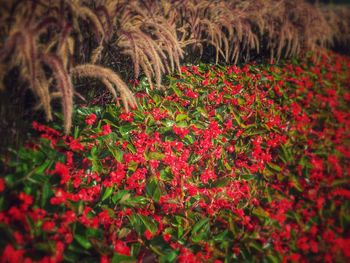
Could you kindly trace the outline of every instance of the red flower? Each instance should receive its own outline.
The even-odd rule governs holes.
[[[23,192],[22,191],[19,195],[19,201],[20,199],[23,203],[22,202],[22,207],[23,209],[27,209],[29,205],[30,206],[33,202],[33,197],[30,195],[28,195]]]
[[[309,243],[306,237],[302,237],[297,240],[297,244],[298,248],[300,248],[302,251],[307,252],[309,249],[310,248]]]
[[[86,117],[85,122],[87,125],[93,125],[95,122],[97,118],[95,114],[92,113],[90,114]]]
[[[104,255],[101,255],[100,262],[101,263],[109,263],[110,261],[108,257]]]
[[[55,225],[56,224],[52,221],[45,221],[42,226],[42,229],[45,231],[52,231],[54,229]]]
[[[0,178],[0,192],[3,192],[5,188],[5,182],[3,178]]]
[[[314,253],[318,253],[318,243],[312,240],[310,242],[310,247],[312,252]]]
[[[61,180],[60,183],[63,184],[64,184],[69,181],[70,177],[70,175],[69,168],[64,164],[60,162],[57,162],[55,166],[55,170],[51,173],[55,174],[59,174],[61,176]]]
[[[153,237],[153,235],[147,228],[145,232],[144,231],[144,235],[148,241],[149,240]]]
[[[227,149],[227,150],[229,153],[233,153],[235,151],[235,147],[233,145],[229,145]]]
[[[188,72],[190,70],[185,66],[181,66],[180,71],[182,73]]]
[[[16,250],[12,245],[8,244],[5,248],[2,255],[2,259],[1,262],[15,263],[22,262],[23,258],[24,250]]]
[[[156,121],[158,121],[162,119],[166,118],[167,114],[168,114],[167,111],[168,110],[162,110],[161,112],[159,108],[154,108],[156,109],[153,109],[151,113],[153,117]]]
[[[350,249],[349,251],[350,243],[350,239],[341,238],[337,238],[335,241],[336,247],[343,252],[344,256],[349,259],[350,259]]]
[[[178,127],[174,125],[173,128],[174,133],[180,136],[181,140],[182,139],[190,132],[188,128],[184,128]]]
[[[131,255],[130,250],[130,248],[125,244],[126,243],[120,240],[117,240],[114,246],[114,249],[116,253],[123,255],[129,256]]]
[[[11,220],[22,220],[23,216],[24,218],[24,213],[15,206],[12,206],[8,211],[8,216],[12,217],[11,218]]]
[[[61,189],[57,189],[55,192],[55,197],[52,197],[50,200],[50,204],[55,205],[59,205],[65,203],[67,198],[67,194]]]
[[[13,231],[13,236],[15,239],[17,244],[22,245],[24,244],[24,241],[23,236],[20,232],[16,231],[14,233]]]
[[[133,113],[131,112],[127,113],[121,113],[119,117],[120,117],[120,119],[126,122],[132,122],[133,120]]]
[[[345,189],[341,188],[339,188],[334,190],[333,191],[333,195],[336,196],[340,196],[345,198],[346,199],[350,200],[350,190]]]
[[[216,178],[216,176],[214,172],[210,170],[206,169],[207,170],[204,170],[200,177],[201,181],[206,184],[210,179],[213,180],[217,179]]]
[[[163,239],[167,242],[169,242],[171,238],[171,235],[168,233],[164,233],[163,235]]]
[[[106,124],[102,126],[102,135],[107,135],[111,133],[112,131],[109,124]]]
[[[203,80],[202,84],[204,87],[208,86],[209,82],[209,79],[207,78],[204,80]]]
[[[80,151],[84,150],[84,147],[81,143],[80,145],[80,141],[79,139],[75,140],[72,138],[71,138],[69,143],[68,143],[71,150],[74,151]]]
[[[179,255],[177,259],[179,263],[194,263],[199,262],[196,259],[195,255],[188,249],[184,247],[182,247]]]
[[[122,181],[125,177],[126,173],[122,165],[118,165],[118,169],[116,171],[112,171],[110,174],[110,182],[114,184],[120,185]]]
[[[302,257],[298,254],[294,253],[289,257],[292,262],[300,262],[300,257]]]

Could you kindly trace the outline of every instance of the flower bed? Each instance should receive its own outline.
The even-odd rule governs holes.
[[[147,82],[141,82],[138,89],[148,91],[137,93],[139,108],[125,114],[119,106],[80,108],[75,111],[73,136],[65,136],[60,128],[33,123],[33,127],[40,135],[40,139],[32,140],[6,163],[8,173],[0,179],[0,245],[4,262],[54,262],[58,261],[115,262],[127,261],[162,262],[230,262],[235,260],[251,262],[308,261],[349,261],[350,232],[349,147],[350,59],[327,53],[319,58],[311,56],[301,61],[289,61],[276,65],[213,66],[207,65],[181,67],[181,76],[167,76],[167,91],[149,91]]]

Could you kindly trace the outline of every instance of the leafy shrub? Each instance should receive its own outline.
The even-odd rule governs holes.
[[[345,261],[349,259],[350,199],[349,178],[350,172],[349,129],[350,122],[349,59],[328,53],[317,59],[312,55],[301,61],[288,61],[275,65],[214,66],[210,65],[182,66],[180,75],[168,76],[166,91],[149,90],[148,82],[141,82],[137,95],[139,108],[127,113],[118,106],[79,108],[75,110],[73,136],[64,135],[58,124],[52,127],[32,123],[40,138],[31,141],[17,152],[7,164],[8,173],[0,180],[0,220],[2,257],[5,262],[35,261],[48,262],[64,261],[105,262],[137,261],[184,262],[231,262],[235,260],[248,262],[311,261]]]

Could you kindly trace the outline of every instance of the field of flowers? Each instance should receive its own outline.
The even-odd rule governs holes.
[[[74,112],[72,136],[65,135],[61,127],[55,124],[50,127],[34,122],[33,127],[35,136],[6,162],[6,175],[0,179],[0,247],[2,262],[161,262],[344,262],[350,261],[350,87],[350,58],[328,53],[317,57],[310,55],[300,60],[293,60],[270,64],[246,64],[241,67],[209,65],[182,66],[180,75],[167,76],[164,90],[151,90],[145,80],[135,84],[138,107],[128,113],[115,104],[89,107],[77,106]]]

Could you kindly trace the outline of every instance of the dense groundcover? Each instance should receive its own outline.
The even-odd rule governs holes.
[[[60,127],[32,123],[38,135],[31,140],[6,163],[8,173],[0,181],[0,245],[3,262],[55,262],[59,261],[76,262],[134,262],[205,262],[278,262],[282,261],[309,262],[344,262],[350,259],[350,191],[349,187],[350,163],[350,88],[350,59],[329,53],[319,56],[311,55],[303,59],[281,62],[275,65],[248,64],[241,67],[204,65],[181,67],[181,75],[167,77],[166,89],[162,91],[149,91],[147,82],[141,82],[137,88],[144,91],[137,93],[139,107],[128,114],[115,104],[104,107],[78,107],[75,111],[73,136],[65,136]]]

